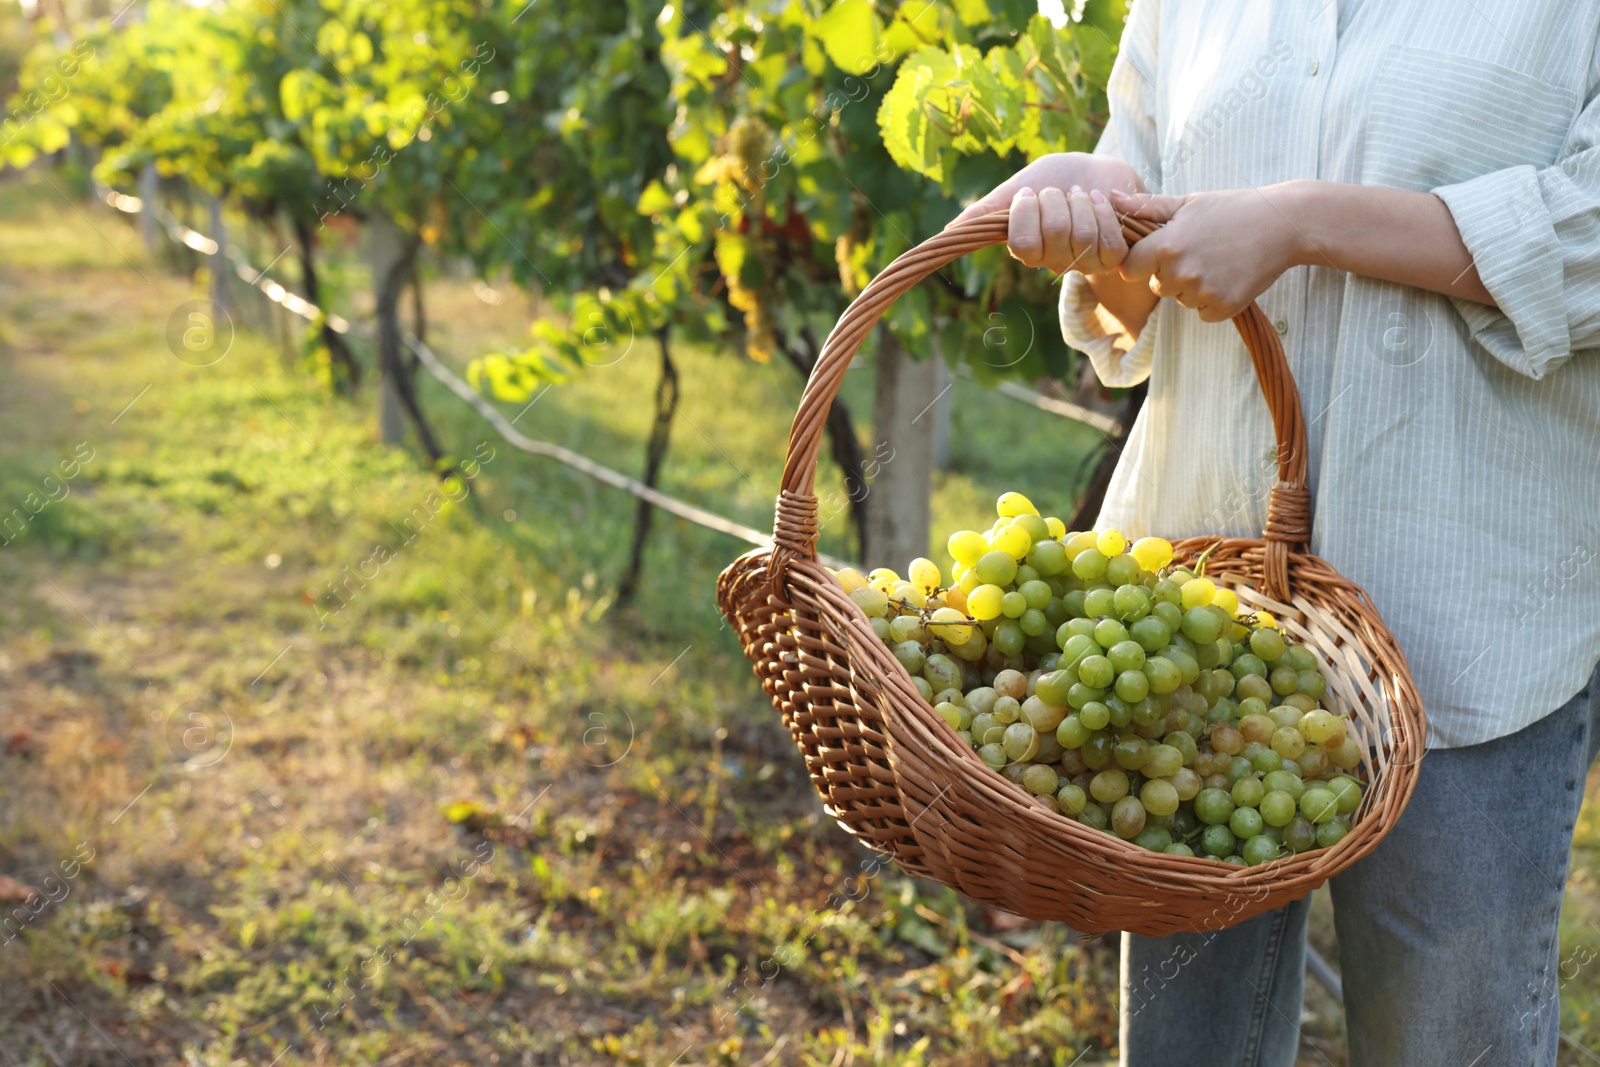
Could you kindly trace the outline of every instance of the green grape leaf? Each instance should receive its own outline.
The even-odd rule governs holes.
[[[815,22],[815,32],[833,63],[848,74],[863,74],[875,64],[878,45],[883,28],[871,0],[836,0]]]
[[[669,213],[675,206],[672,196],[658,180],[653,180],[648,184],[636,203],[636,210],[639,214],[649,216]]]
[[[953,0],[953,5],[957,17],[963,25],[970,27],[980,26],[993,20],[994,16],[985,0]]]

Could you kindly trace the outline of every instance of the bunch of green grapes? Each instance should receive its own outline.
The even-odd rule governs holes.
[[[1070,532],[1020,494],[1007,492],[997,502],[998,519],[987,532],[957,531],[947,543],[954,564],[949,585],[933,560],[913,559],[904,579],[889,568],[836,575],[921,693],[984,763],[1065,816],[1154,850],[1251,865],[1334,844],[1347,834],[1364,792],[1358,773],[1363,751],[1346,717],[1321,705],[1328,684],[1312,651],[1285,638],[1268,612],[1242,612],[1237,594],[1204,576],[1204,557],[1191,568],[1174,565],[1172,544],[1152,536],[1131,543],[1117,530]]]

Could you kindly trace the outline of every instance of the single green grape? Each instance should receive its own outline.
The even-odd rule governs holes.
[[[1286,652],[1285,642],[1279,632],[1272,628],[1258,628],[1252,631],[1249,641],[1251,651],[1263,661],[1270,662],[1280,659]]]
[[[1297,811],[1296,801],[1289,793],[1279,790],[1267,791],[1262,797],[1257,809],[1265,823],[1273,827],[1286,827],[1293,819]]]
[[[1097,700],[1091,700],[1078,709],[1077,715],[1082,725],[1089,730],[1100,730],[1106,728],[1110,721],[1110,708],[1105,704]]]
[[[1110,686],[1115,679],[1115,671],[1110,660],[1103,655],[1096,654],[1084,658],[1077,666],[1079,681],[1085,685],[1102,689]]]
[[[1167,694],[1175,691],[1182,682],[1179,668],[1171,660],[1163,656],[1153,656],[1148,658],[1142,670],[1149,680],[1149,692],[1156,694]]]
[[[1283,844],[1292,851],[1298,853],[1316,847],[1316,827],[1309,820],[1297,814],[1283,829]]]
[[[1176,842],[1162,850],[1165,854],[1185,856],[1194,856],[1195,854],[1191,847],[1182,842]]]
[[[1317,747],[1309,747],[1295,762],[1299,775],[1305,780],[1317,779],[1326,777],[1332,768],[1332,764],[1325,749]]]
[[[1088,769],[1096,771],[1103,769],[1111,762],[1115,739],[1108,734],[1096,732],[1079,749],[1081,759]]]
[[[1053,795],[1057,792],[1059,783],[1056,771],[1048,765],[1036,763],[1029,766],[1024,772],[1023,785],[1031,793],[1038,796]]]
[[[952,559],[964,566],[970,566],[976,563],[987,550],[982,534],[969,530],[961,530],[951,535],[947,542],[947,549]]]
[[[1283,769],[1284,760],[1280,754],[1269,748],[1267,748],[1257,754],[1251,761],[1252,766],[1255,771],[1264,774]]]
[[[1201,848],[1205,854],[1214,858],[1230,857],[1237,843],[1235,836],[1226,824],[1208,825],[1201,838]]]
[[[1246,777],[1254,774],[1255,770],[1250,760],[1240,755],[1232,758],[1225,775],[1231,785]]]
[[[1339,815],[1328,821],[1317,826],[1316,833],[1316,842],[1319,847],[1330,847],[1340,841],[1348,834],[1350,827],[1348,819],[1344,815]]]
[[[1043,610],[1053,597],[1048,585],[1042,580],[1034,579],[1023,583],[1019,584],[1015,592],[1023,598],[1026,607]]]
[[[1282,791],[1288,793],[1297,803],[1305,789],[1304,781],[1293,772],[1285,770],[1267,773],[1263,779],[1264,788],[1269,792],[1274,791]]]
[[[1320,700],[1326,695],[1327,687],[1326,680],[1322,674],[1314,670],[1305,670],[1297,672],[1297,693],[1307,696],[1314,700]]]
[[[1107,650],[1105,654],[1117,672],[1140,671],[1147,660],[1146,652],[1137,642],[1126,637],[1122,638],[1108,646],[1104,646]]]
[[[1154,601],[1149,592],[1139,585],[1125,584],[1117,588],[1114,594],[1113,606],[1117,616],[1126,623],[1134,623],[1148,616]]]
[[[1047,577],[1056,576],[1067,570],[1069,563],[1065,548],[1060,542],[1053,539],[1038,539],[1027,554],[1026,562],[1041,575]]]
[[[1110,711],[1110,727],[1120,730],[1130,725],[1132,719],[1133,704],[1116,695],[1110,695],[1105,698],[1104,702]]]
[[[1105,803],[1112,803],[1128,795],[1130,786],[1128,774],[1119,767],[1109,767],[1098,772],[1091,781],[1089,791],[1095,800]]]
[[[1119,673],[1114,683],[1117,696],[1125,701],[1134,702],[1145,698],[1150,693],[1151,683],[1148,677],[1139,669],[1128,669]]]
[[[1287,705],[1279,705],[1269,709],[1266,716],[1273,722],[1275,730],[1290,727],[1298,728],[1299,721],[1303,716],[1303,712],[1298,708]],[[1270,744],[1270,737],[1267,742]]]
[[[996,627],[993,639],[994,644],[1001,654],[1008,657],[1017,655],[1022,651],[1027,637],[1016,620],[1007,618],[1001,621]]]
[[[1077,577],[1086,581],[1100,579],[1104,577],[1108,563],[1107,557],[1095,548],[1088,548],[1077,554],[1073,559],[1071,567],[1072,573]]]
[[[985,553],[974,566],[980,583],[1003,587],[1011,583],[1015,578],[1018,564],[1013,556],[1005,551],[996,550]]]
[[[1252,776],[1240,779],[1232,785],[1231,796],[1237,806],[1249,808],[1256,808],[1262,803],[1266,791],[1261,780]]]
[[[1146,776],[1152,778],[1164,778],[1176,774],[1184,765],[1183,753],[1177,748],[1169,744],[1161,743],[1149,746],[1144,766],[1141,769]]]
[[[1343,742],[1329,753],[1330,762],[1335,766],[1346,771],[1355,769],[1361,762],[1362,750],[1360,745],[1354,736],[1347,736]]]
[[[1043,541],[1051,536],[1045,519],[1035,513],[1025,512],[1013,517],[1013,525],[1024,530],[1033,541]]]
[[[926,662],[926,656],[922,647],[918,642],[907,640],[896,644],[892,650],[895,657],[900,663],[913,677],[914,682],[921,680],[926,684],[925,680],[918,678]],[[932,690],[929,685],[929,693],[931,696]]]
[[[1306,750],[1305,739],[1299,730],[1293,727],[1282,727],[1275,731],[1271,743],[1271,748],[1282,760],[1287,761],[1297,760]]]
[[[1220,789],[1209,788],[1201,790],[1194,800],[1194,812],[1199,821],[1207,825],[1214,825],[1226,823],[1236,809],[1234,802],[1228,793]]]
[[[1033,759],[1038,750],[1039,740],[1038,732],[1026,722],[1018,721],[1006,727],[1004,738],[1004,744],[1007,756],[1012,762],[1021,762]]]
[[[1338,799],[1331,790],[1321,785],[1314,785],[1306,789],[1300,798],[1299,805],[1301,813],[1312,822],[1319,824],[1326,823],[1338,814]]]
[[[1229,817],[1228,824],[1235,836],[1242,840],[1246,840],[1260,833],[1264,826],[1264,819],[1258,810],[1248,807],[1236,807]]]
[[[1025,699],[1020,710],[1021,720],[1026,722],[1041,734],[1053,734],[1066,716],[1066,708],[1048,703],[1036,694]]]
[[[1166,623],[1153,615],[1148,615],[1133,622],[1129,627],[1129,636],[1140,645],[1147,654],[1157,652],[1170,642],[1171,632]]]
[[[1075,684],[1069,689],[1068,698],[1068,705],[1076,710],[1082,710],[1088,703],[1100,700],[1105,694],[1105,690],[1098,687],[1088,686],[1080,682]]]
[[[1098,587],[1087,590],[1084,597],[1084,611],[1087,616],[1097,620],[1103,617],[1112,615],[1115,610],[1115,591],[1108,587]]]
[[[1158,601],[1152,608],[1151,615],[1166,625],[1170,633],[1176,634],[1180,630],[1182,619],[1182,609],[1175,604],[1162,601]]]
[[[1281,845],[1270,836],[1259,833],[1248,838],[1241,847],[1240,854],[1247,865],[1254,866],[1280,858]]]
[[[1355,812],[1361,803],[1362,791],[1360,784],[1349,777],[1341,776],[1327,783],[1327,788],[1335,795],[1337,812],[1342,816],[1347,816]]]
[[[1004,552],[1014,561],[1021,561],[1032,547],[1033,541],[1026,528],[1014,521],[1012,524],[1001,528],[992,535],[991,542],[997,551]]]
[[[1167,829],[1149,824],[1148,818],[1146,827],[1133,839],[1133,843],[1150,851],[1157,852],[1165,851],[1172,843],[1171,833]]]
[[[1158,778],[1145,781],[1140,787],[1139,798],[1148,813],[1159,816],[1170,816],[1176,813],[1180,804],[1180,797],[1176,785],[1170,780]]]
[[[1158,603],[1167,603],[1176,607],[1181,605],[1182,596],[1181,587],[1175,582],[1168,578],[1161,578],[1155,585],[1152,590],[1154,597]]]
[[[1141,570],[1136,560],[1124,553],[1109,557],[1104,576],[1113,586],[1120,586],[1135,582],[1139,579]]]
[[[1200,669],[1198,663],[1192,654],[1178,645],[1175,643],[1162,650],[1161,656],[1169,660],[1179,669],[1180,684],[1191,685],[1198,679]]]
[[[1069,816],[1076,816],[1083,811],[1088,801],[1085,791],[1077,785],[1069,782],[1061,785],[1056,795],[1060,812]]]
[[[1093,636],[1097,644],[1103,649],[1110,649],[1119,643],[1128,639],[1128,632],[1125,626],[1117,619],[1109,617],[1099,620],[1096,624]]]
[[[1138,798],[1134,796],[1125,796],[1116,802],[1112,810],[1110,821],[1113,831],[1120,837],[1130,840],[1138,835],[1145,827],[1147,816],[1146,810]]]
[[[1141,728],[1157,726],[1165,716],[1165,710],[1149,697],[1131,703],[1132,713],[1132,722]]]
[[[1150,747],[1148,742],[1136,736],[1127,736],[1118,740],[1113,749],[1113,756],[1117,764],[1127,770],[1138,770],[1144,767],[1147,761]]]
[[[1184,613],[1181,629],[1182,634],[1198,644],[1215,642],[1220,634],[1222,627],[1215,614],[1206,607],[1190,607]],[[1205,581],[1203,578],[1196,581]]]
[[[1103,831],[1108,830],[1110,823],[1110,815],[1104,807],[1094,803],[1088,803],[1077,817],[1080,822],[1095,829]]]
[[[1065,749],[1078,749],[1090,738],[1092,732],[1089,727],[1085,726],[1077,714],[1070,714],[1062,720],[1061,724],[1057,727],[1056,736],[1057,740]]]
[[[997,618],[1001,615],[1005,592],[998,584],[985,584],[977,586],[967,597],[967,610],[972,617],[980,621],[986,621]]]
[[[1004,748],[1001,744],[987,743],[981,746],[978,751],[979,758],[991,769],[999,771],[1007,764],[1007,757]]]

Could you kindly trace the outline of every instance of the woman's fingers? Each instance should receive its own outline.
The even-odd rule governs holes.
[[[1040,190],[1038,196],[1044,252],[1040,265],[1058,274],[1068,269],[1076,251],[1073,246],[1073,222],[1067,197],[1059,187],[1047,187]]]
[[[1011,201],[1008,228],[1008,249],[1013,256],[1026,266],[1037,266],[1041,264],[1044,252],[1039,199],[1031,188],[1023,187],[1016,192]]]
[[[1099,190],[1091,190],[1089,196],[1097,223],[1100,242],[1101,268],[1108,269],[1121,263],[1127,255],[1128,246],[1122,233],[1120,223],[1108,197]]]
[[[1095,273],[1101,269],[1100,256],[1100,245],[1101,237],[1097,220],[1088,193],[1079,186],[1073,186],[1068,198],[1071,215],[1071,235],[1072,255],[1068,266],[1085,273]]]
[[[1110,194],[1113,207],[1121,214],[1154,221],[1165,222],[1171,219],[1183,205],[1186,197],[1141,193],[1132,194],[1113,189]]]

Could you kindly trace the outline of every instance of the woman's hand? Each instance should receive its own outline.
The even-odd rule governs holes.
[[[1059,274],[1072,269],[1091,275],[1107,272],[1121,264],[1128,251],[1107,192],[1113,189],[1131,193],[1143,189],[1138,174],[1125,162],[1109,157],[1076,152],[1052,154],[1035,161],[963,211],[955,222],[1010,207],[1008,247],[1012,255],[1025,265],[1045,268]]]
[[[1160,229],[1136,243],[1120,265],[1123,279],[1147,281],[1151,292],[1196,310],[1203,321],[1221,323],[1240,313],[1290,267],[1302,262],[1305,239],[1290,218],[1295,208],[1281,188],[1240,189],[1175,196],[1112,193],[1111,201],[1118,214],[1164,222]]]

